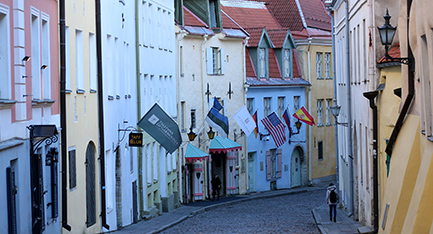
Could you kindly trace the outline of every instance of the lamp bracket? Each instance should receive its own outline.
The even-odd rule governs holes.
[[[269,133],[265,134],[259,133],[260,137],[260,140],[264,139],[262,138],[268,136],[271,134]]]

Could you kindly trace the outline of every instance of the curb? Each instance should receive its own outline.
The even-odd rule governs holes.
[[[232,205],[232,204],[244,202],[249,201],[256,199],[262,199],[282,196],[295,194],[308,192],[307,188],[302,190],[296,191],[289,191],[276,194],[259,195],[256,197],[247,197],[236,200],[224,202],[204,207],[191,212],[190,214],[180,218],[179,219],[160,228],[154,231],[150,232],[151,234],[155,234],[159,233],[180,223],[187,219],[195,216],[198,214],[206,212],[217,208],[223,206]]]

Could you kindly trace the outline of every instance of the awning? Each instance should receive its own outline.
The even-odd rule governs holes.
[[[239,144],[233,141],[228,138],[223,138],[220,136],[216,136],[211,142],[209,149],[209,152],[212,153],[224,152],[223,153],[230,151],[241,150],[242,148],[243,147]]]
[[[194,162],[198,160],[200,161],[204,160],[208,158],[209,154],[208,154],[191,144],[188,144],[187,147],[185,155],[185,160],[188,162]]]

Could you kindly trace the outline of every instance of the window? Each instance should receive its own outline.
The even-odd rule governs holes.
[[[266,76],[266,57],[265,48],[259,48],[259,74],[260,74],[259,78],[265,78]]]
[[[31,58],[32,68],[32,92],[31,94],[33,99],[41,99],[41,82],[40,78],[41,74],[40,47],[40,34],[39,11],[32,9],[31,24],[31,52],[32,60]]]
[[[290,49],[284,49],[283,55],[284,73],[284,78],[290,78],[291,76],[291,61],[290,56],[291,58],[291,53]]]
[[[323,141],[318,141],[318,160],[321,161],[323,160]]]
[[[269,115],[271,112],[271,98],[269,97],[265,97],[264,100],[264,115],[265,117]]]
[[[76,186],[77,185],[76,181],[76,154],[75,147],[69,149],[69,187],[70,189],[74,189]]]
[[[331,77],[331,53],[325,53],[325,77],[326,79],[330,79]]]
[[[83,36],[82,31],[76,29],[75,42],[76,47],[75,50],[76,59],[75,63],[76,89],[77,93],[83,93],[84,91],[84,72],[83,65],[84,67],[83,58]]]
[[[185,123],[185,101],[183,101],[181,102],[180,117],[180,125],[181,131],[185,131],[186,130]]]
[[[66,60],[65,58],[66,74],[66,82],[65,86],[66,88],[66,92],[68,93],[72,92],[71,88],[71,84],[70,65],[70,55],[71,57],[70,48],[69,29],[70,28],[66,26],[65,29],[65,50],[66,56],[65,54]]]
[[[254,109],[254,98],[247,98],[247,108],[250,114],[253,115],[255,110]]]
[[[216,5],[215,0],[210,0],[209,3],[210,22],[211,29],[212,28],[216,28],[217,26],[217,18]]]
[[[318,99],[317,102],[317,126],[323,126],[323,99]]]
[[[284,104],[285,100],[285,97],[278,97],[278,115],[280,119],[283,119],[284,108],[285,102]]]
[[[332,125],[331,120],[332,113],[331,110],[332,99],[326,99],[326,124],[327,126]]]
[[[294,96],[293,104],[294,108],[294,112],[297,112],[295,111],[299,110],[300,106],[300,96]]]
[[[96,92],[97,88],[97,82],[96,75],[97,77],[96,66],[96,45],[95,34],[91,33],[89,33],[89,76],[90,92]],[[129,69],[124,69],[127,70]]]
[[[224,54],[224,48],[212,47],[211,48],[207,48],[207,74],[214,75],[220,75],[224,74],[224,60],[223,62]]]
[[[272,149],[270,150],[271,154],[271,164],[272,162],[271,176],[272,178],[276,178],[276,174],[277,170],[276,165],[277,167],[276,151],[276,149]]]
[[[0,99],[11,99],[11,68],[10,45],[10,39],[9,20],[8,9],[0,5],[0,36],[0,52],[0,69],[2,72],[2,76],[7,77],[0,79]]]
[[[196,111],[195,109],[191,109],[191,128],[195,128],[196,126]]]
[[[41,35],[42,36],[41,45],[42,65],[44,65],[49,66],[50,60],[50,41],[49,20],[49,16],[43,13],[42,12]],[[51,99],[51,75],[49,67],[44,69],[41,69],[43,93],[43,95],[42,95],[44,99]]]
[[[317,79],[321,79],[322,77],[322,54],[321,52],[317,52],[316,55],[316,73]]]

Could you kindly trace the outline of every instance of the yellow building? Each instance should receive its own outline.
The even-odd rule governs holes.
[[[68,152],[67,161],[68,166],[67,175],[67,220],[65,220],[72,228],[71,233],[96,233],[101,232],[100,213],[100,178],[98,158],[99,153],[98,116],[98,101],[96,73],[97,72],[96,53],[95,16],[95,1],[84,0],[79,4],[71,0],[65,0],[66,28],[66,108],[67,128],[61,131],[67,131],[67,147]],[[62,229],[64,233],[69,233],[66,229]]]
[[[379,233],[431,233],[433,229],[433,195],[433,164],[432,160],[433,150],[432,134],[433,114],[431,82],[433,77],[433,73],[429,70],[433,67],[432,55],[433,51],[433,31],[433,17],[430,12],[433,7],[433,2],[429,0],[401,0],[398,27],[398,31],[401,50],[401,57],[410,57],[413,52],[413,61],[409,60],[413,69],[406,65],[401,65],[401,99],[397,119],[394,124],[386,151],[389,155],[389,176],[385,177],[383,167],[380,174],[383,180],[381,183],[383,194],[380,205],[380,222]],[[387,168],[383,164],[384,156],[380,155],[380,166]],[[380,138],[382,150],[383,139]]]

